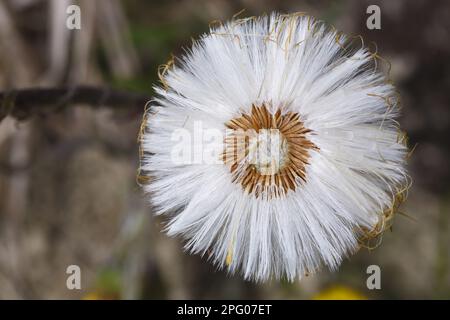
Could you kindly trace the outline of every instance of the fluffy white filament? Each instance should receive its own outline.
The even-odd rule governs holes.
[[[232,273],[239,271],[245,278],[259,281],[283,277],[290,280],[315,271],[323,265],[335,270],[344,258],[358,249],[362,230],[372,230],[383,220],[383,213],[394,205],[395,194],[404,186],[406,174],[404,165],[407,149],[400,139],[396,120],[398,110],[394,87],[374,68],[373,55],[365,48],[345,48],[349,40],[309,16],[273,14],[259,18],[235,20],[210,30],[163,76],[164,87],[155,87],[157,94],[147,114],[142,140],[141,171],[148,173],[150,181],[144,186],[157,213],[167,215],[167,234],[184,236],[188,251],[205,255],[220,267],[226,267]],[[225,131],[227,121],[249,112],[253,104],[265,104],[274,112],[279,109],[298,113],[306,128],[311,129],[308,138],[318,148],[310,151],[309,163],[306,167],[306,182],[299,181],[299,187],[282,197],[262,198],[245,192],[240,184],[233,181],[229,168],[219,161],[215,163],[193,160],[203,157],[205,142],[195,137],[197,128]],[[173,160],[174,150],[180,147],[180,140],[173,136],[177,131],[191,133],[191,140],[183,143],[193,147],[188,161],[181,163]],[[223,138],[210,140],[208,146],[218,150],[223,148]]]

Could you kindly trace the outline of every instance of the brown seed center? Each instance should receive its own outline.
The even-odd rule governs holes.
[[[305,128],[298,113],[288,112],[283,115],[279,108],[273,115],[269,111],[265,103],[260,106],[252,106],[251,114],[242,114],[239,118],[234,118],[226,123],[228,130],[225,140],[225,149],[221,159],[230,169],[235,183],[240,183],[246,192],[255,194],[256,197],[261,196],[268,198],[284,196],[289,190],[295,191],[302,181],[306,182],[306,175],[305,168],[308,163],[310,150],[318,148],[306,136],[312,131]]]

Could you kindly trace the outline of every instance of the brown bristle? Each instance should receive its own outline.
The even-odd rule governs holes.
[[[310,150],[314,149],[319,150],[306,136],[312,130],[305,128],[298,113],[288,112],[283,115],[279,108],[274,114],[270,113],[265,104],[260,106],[252,105],[250,114],[243,114],[239,117],[233,119],[226,123],[227,128],[231,129],[225,140],[225,149],[221,157],[225,164],[228,165],[233,176],[233,182],[241,184],[243,189],[249,193],[253,193],[258,197],[263,190],[269,191],[269,187],[275,186],[277,188],[270,188],[272,194],[268,194],[268,198],[279,197],[291,190],[295,191],[301,182],[307,182],[305,166],[309,164]],[[277,129],[283,142],[287,147],[284,163],[276,171],[268,174],[253,164],[244,162],[249,154],[249,141],[263,129]],[[244,143],[237,142],[244,137]]]

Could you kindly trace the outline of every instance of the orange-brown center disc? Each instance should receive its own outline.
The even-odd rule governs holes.
[[[228,130],[225,140],[225,149],[222,155],[223,162],[228,165],[233,176],[233,182],[241,184],[244,190],[249,193],[254,193],[257,197],[261,195],[269,198],[282,196],[290,190],[295,190],[302,181],[306,181],[305,167],[308,163],[310,149],[319,149],[305,136],[312,131],[305,128],[298,113],[288,112],[283,115],[279,108],[274,114],[269,112],[265,104],[259,106],[252,105],[251,114],[243,114],[239,117],[233,119],[226,123]]]

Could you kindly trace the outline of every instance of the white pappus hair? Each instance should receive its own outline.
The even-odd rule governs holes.
[[[169,235],[182,235],[188,251],[206,256],[218,266],[227,268],[230,273],[239,272],[247,279],[265,281],[272,277],[293,279],[315,272],[323,265],[335,270],[344,258],[357,251],[367,240],[380,235],[387,227],[407,188],[408,181],[405,164],[407,154],[406,139],[396,120],[399,108],[395,89],[377,69],[376,56],[363,46],[354,47],[351,37],[344,36],[311,17],[300,14],[283,15],[273,14],[269,16],[239,19],[214,27],[197,41],[176,64],[165,67],[161,79],[163,87],[154,87],[157,94],[145,115],[141,135],[141,171],[147,178],[144,187],[157,214],[165,214],[168,220],[166,230]],[[188,133],[190,138],[182,141],[181,146],[189,146],[192,158],[202,158],[206,141],[196,131],[200,125],[204,131],[211,130],[224,133],[225,138],[210,139],[208,147],[216,150],[216,162],[198,161],[173,161],[174,150],[180,150],[180,140],[173,133]],[[280,160],[265,149],[274,141],[281,141]],[[250,132],[241,144],[233,142],[242,132]],[[242,151],[242,156],[235,156],[236,151]],[[256,163],[248,160],[256,155]]]

